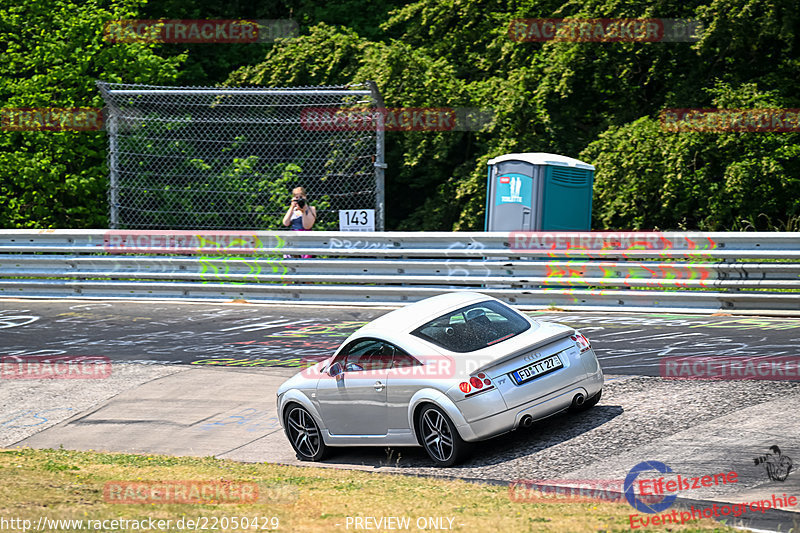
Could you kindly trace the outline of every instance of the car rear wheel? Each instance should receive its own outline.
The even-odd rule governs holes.
[[[420,440],[425,450],[437,466],[448,467],[453,465],[462,460],[468,451],[468,444],[460,436],[454,425],[442,410],[432,405],[424,406],[420,413],[418,425]]]
[[[302,461],[319,461],[324,457],[327,451],[327,447],[324,443],[319,429],[311,414],[304,408],[297,404],[293,404],[287,409],[284,421],[285,432],[290,442],[296,453],[298,459]]]

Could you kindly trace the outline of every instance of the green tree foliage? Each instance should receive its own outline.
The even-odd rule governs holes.
[[[465,81],[457,78],[450,64],[443,58],[436,58],[408,43],[396,40],[390,43],[366,41],[351,30],[321,24],[312,28],[309,34],[272,49],[262,64],[244,68],[232,74],[228,82],[235,85],[304,85],[337,84],[368,80],[376,81],[389,107],[437,107],[458,105],[472,108]],[[463,132],[390,132],[386,133],[387,158],[392,164],[393,173],[387,183],[387,209],[390,227],[414,229],[431,229],[451,226],[459,214],[459,207],[453,200],[457,179],[450,180],[448,176],[466,176],[473,169],[476,152],[463,143],[472,134]],[[453,100],[453,94],[460,94],[460,103]],[[309,68],[297,68],[297,64],[307,64]]]
[[[658,71],[669,77],[668,91],[641,110],[637,120],[613,124],[581,153],[599,167],[595,189],[594,221],[597,228],[643,228],[720,230],[741,227],[744,220],[757,228],[763,230],[800,215],[800,166],[797,161],[800,137],[797,133],[770,133],[758,132],[724,133],[698,132],[668,133],[658,126],[656,117],[660,108],[714,108],[727,109],[800,108],[795,81],[800,75],[800,64],[797,60],[799,17],[791,2],[768,2],[760,0],[716,0],[694,8],[695,16],[706,26],[701,40],[691,46],[691,59]]]
[[[274,47],[261,64],[234,73],[228,81],[238,84],[344,83],[371,79],[378,82],[388,106],[436,106],[492,108],[497,116],[492,126],[480,132],[387,132],[387,207],[390,227],[405,229],[482,229],[485,203],[486,162],[493,156],[514,151],[548,151],[582,158],[598,166],[594,228],[684,228],[725,229],[762,212],[777,220],[798,213],[795,156],[798,136],[784,133],[668,133],[661,130],[657,117],[664,107],[798,107],[795,79],[800,79],[797,36],[798,14],[790,0],[669,0],[662,2],[591,0],[585,2],[470,0],[420,0],[396,10],[382,28],[390,38],[368,39],[349,29],[318,25],[298,40]],[[705,29],[699,42],[517,42],[508,37],[509,24],[514,18],[586,18],[657,17],[699,20]]]
[[[800,107],[796,85],[800,75],[798,36],[800,14],[793,0],[581,0],[393,0],[379,5],[373,0],[246,2],[242,0],[166,0],[146,4],[133,0],[91,0],[73,5],[67,0],[19,0],[14,7],[0,7],[0,42],[7,43],[0,68],[0,99],[4,107],[101,106],[93,80],[211,85],[223,80],[232,85],[292,86],[377,81],[388,107],[463,107],[492,109],[496,119],[480,131],[386,132],[388,228],[416,230],[483,229],[487,160],[507,152],[553,152],[587,160],[598,167],[594,203],[594,228],[726,229],[745,219],[762,225],[800,215],[796,133],[670,133],[662,129],[658,117],[663,108],[730,107]],[[105,136],[100,133],[4,132],[0,148],[0,226],[58,225],[76,227],[105,224]],[[299,38],[263,45],[111,45],[102,40],[102,21],[114,18],[294,18],[301,25]],[[516,18],[680,18],[700,21],[705,28],[698,42],[519,42],[509,37],[509,24]]]
[[[360,38],[354,31],[343,28],[339,29],[321,23],[312,29],[310,34],[286,42],[270,50],[265,61],[256,65],[243,67],[230,75],[225,85],[299,86],[348,83],[358,75],[358,65],[368,48],[376,45]],[[303,68],[297,67],[304,64]]]
[[[787,221],[800,215],[800,136],[796,133],[758,133],[666,132],[657,118],[643,117],[635,121],[608,129],[580,155],[598,166],[595,185],[594,227],[642,229],[654,228],[720,230],[739,226],[748,221],[763,229],[774,219]],[[759,92],[754,84],[746,84],[735,90],[725,83],[707,91],[714,95],[713,106],[726,109],[787,107],[780,98]],[[765,219],[759,217],[763,213],[770,216]]]
[[[259,62],[271,47],[272,43],[226,43],[222,46],[211,43],[165,43],[159,47],[159,54],[165,57],[184,57],[177,82],[181,85],[191,85],[212,86],[224,80],[231,71],[245,65]],[[176,0],[152,0],[142,6],[137,18],[146,19],[195,20],[281,19],[288,18],[289,9],[281,2],[262,2],[247,0],[200,0],[196,1]]]
[[[95,86],[95,80],[158,83],[168,83],[176,78],[180,55],[166,61],[154,52],[154,45],[138,44],[112,44],[104,39],[103,31],[106,21],[125,18],[136,18],[140,2],[133,0],[85,0],[77,3],[67,0],[18,0],[0,7],[0,41],[4,46],[0,63],[0,108],[48,108],[103,107],[103,102]],[[7,131],[0,132],[0,227],[107,227],[107,139],[104,131]]]
[[[197,0],[189,2],[185,0],[157,0],[143,6],[140,18],[151,19],[221,19],[225,20],[248,19],[264,20],[291,19],[296,22],[301,33],[307,33],[308,28],[319,23],[346,26],[364,37],[379,40],[385,37],[385,33],[379,25],[388,18],[389,11],[405,4],[408,0],[339,0],[332,2],[322,2],[311,0]],[[224,81],[232,71],[240,67],[259,63],[272,47],[272,43],[229,43],[219,47],[208,43],[168,43],[161,46],[160,53],[167,57],[182,55],[187,57],[179,73],[179,83],[189,85],[214,85]]]

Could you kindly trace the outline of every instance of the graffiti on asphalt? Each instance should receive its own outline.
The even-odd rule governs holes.
[[[5,329],[24,326],[33,323],[40,319],[39,316],[24,314],[16,314],[19,313],[25,313],[30,312],[27,310],[0,310],[0,329]]]
[[[194,428],[201,431],[208,431],[227,428],[242,429],[248,432],[262,432],[274,429],[280,427],[277,417],[273,415],[273,411],[269,410],[260,410],[252,408],[246,408],[234,414],[219,419],[206,421]]]
[[[243,358],[239,359],[225,358],[215,358],[211,359],[203,359],[190,362],[192,365],[209,366],[230,366],[253,367],[265,366],[272,367],[303,367],[308,365],[307,359],[294,358],[290,359],[255,359]]]
[[[312,336],[347,337],[357,329],[362,326],[368,323],[367,321],[342,321],[344,322],[322,323],[317,323],[302,325],[288,325],[283,330],[269,334],[267,337],[274,338],[284,338],[288,337],[301,338]]]
[[[544,311],[526,313],[535,319],[567,323],[571,325],[576,324],[588,324],[611,327],[632,326],[657,326],[692,328],[714,328],[748,330],[758,329],[767,330],[777,330],[800,329],[800,320],[794,319],[784,319],[733,317],[710,318],[699,315],[679,315],[655,314],[638,316],[628,315],[610,316],[606,315],[554,314]]]
[[[261,331],[269,329],[285,328],[315,322],[311,319],[289,320],[282,317],[275,319],[270,319],[273,317],[264,317],[271,320],[266,320],[259,318],[254,320],[250,319],[241,320],[236,322],[246,322],[243,324],[218,330],[222,332],[234,331],[238,330],[242,332],[250,332]]]
[[[61,407],[59,408],[53,408],[42,410],[31,409],[14,412],[0,422],[0,427],[13,428],[27,428],[39,426],[48,422],[54,416],[50,413],[69,411],[75,410],[70,407]]]
[[[335,310],[315,311],[316,315],[269,313],[257,306],[163,306],[81,304],[64,313],[58,312],[36,322],[36,334],[32,336],[30,328],[13,327],[4,331],[0,355],[60,355],[78,350],[99,355],[113,354],[115,362],[149,362],[153,364],[191,364],[200,366],[279,367],[300,368],[304,361],[328,358],[351,333],[386,311],[353,311]],[[664,357],[734,357],[799,356],[800,350],[800,320],[785,318],[651,314],[632,314],[558,313],[544,311],[528,313],[534,318],[566,324],[578,328],[589,337],[604,368],[608,373],[658,375],[660,359]],[[5,316],[34,315],[38,312],[5,311]]]

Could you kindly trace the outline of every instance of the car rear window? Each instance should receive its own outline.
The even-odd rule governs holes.
[[[530,323],[516,312],[500,302],[494,301],[483,301],[454,311],[436,318],[413,331],[412,334],[451,351],[461,353],[474,351],[496,344],[513,337],[525,331],[531,327]]]

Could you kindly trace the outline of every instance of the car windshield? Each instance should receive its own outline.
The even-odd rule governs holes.
[[[484,301],[457,310],[437,318],[414,330],[412,334],[451,351],[463,353],[473,351],[493,345],[513,337],[525,331],[531,327],[530,323],[516,312],[500,302],[494,301]]]

